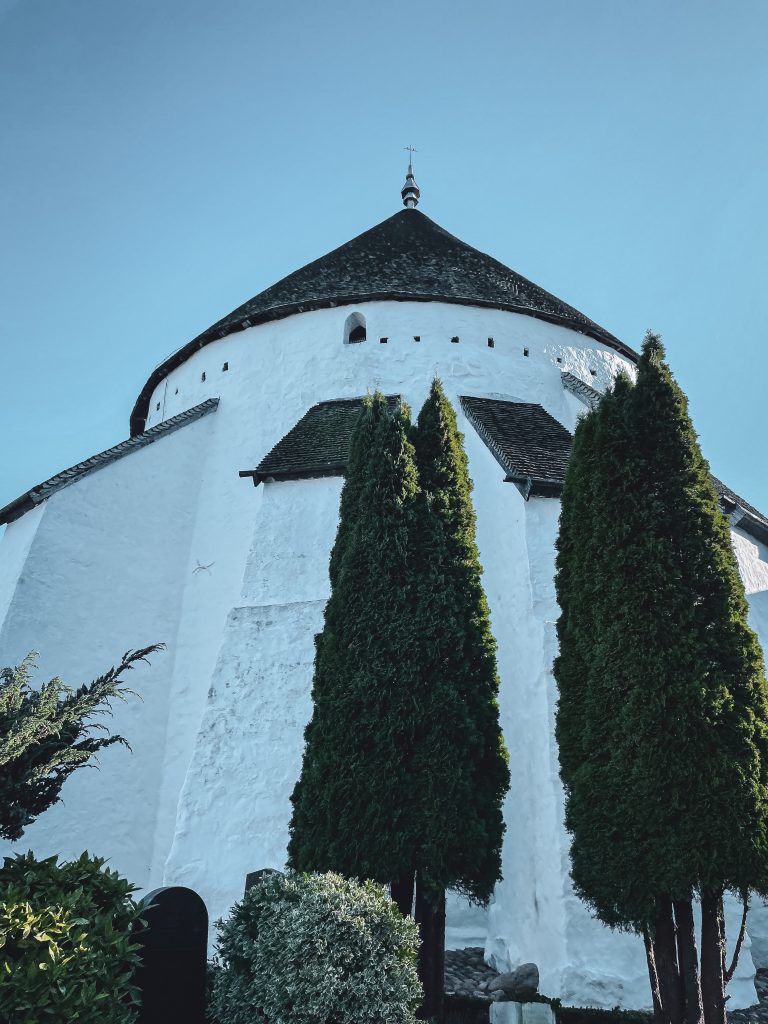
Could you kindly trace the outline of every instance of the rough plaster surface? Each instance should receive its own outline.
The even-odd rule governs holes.
[[[448,909],[449,946],[485,945],[488,961],[503,970],[531,960],[540,966],[542,991],[572,1004],[636,1007],[650,1003],[642,946],[635,937],[612,934],[592,919],[571,891],[553,722],[556,694],[551,665],[555,650],[554,544],[560,503],[550,499],[523,500],[459,410],[459,394],[537,402],[572,431],[584,405],[561,386],[562,369],[601,390],[626,363],[616,352],[566,328],[511,313],[436,303],[378,302],[296,315],[227,337],[193,355],[157,388],[150,403],[149,427],[210,397],[221,398],[217,412],[72,485],[7,529],[0,545],[0,664],[18,661],[29,649],[40,648],[44,672],[79,682],[110,664],[127,647],[164,639],[169,649],[131,679],[145,700],[118,707],[116,721],[135,749],[106,751],[101,772],[81,771],[64,787],[65,802],[43,816],[18,846],[73,855],[85,847],[106,856],[138,885],[187,884],[204,895],[213,921],[241,896],[247,871],[284,865],[291,790],[298,774],[310,704],[313,643],[328,592],[327,561],[337,526],[340,478],[264,484],[255,489],[237,470],[252,469],[313,403],[372,392],[401,393],[416,415],[435,374],[441,376],[466,437],[486,589],[499,650],[501,720],[510,754],[512,783],[505,805],[504,877],[487,912],[452,897]],[[755,626],[768,638],[768,563],[765,550],[737,530],[734,540]],[[731,990],[731,1008],[755,1002],[749,953]],[[755,950],[768,962],[768,912],[757,907],[749,920]],[[344,321],[353,310],[365,317],[368,341],[344,346]]]

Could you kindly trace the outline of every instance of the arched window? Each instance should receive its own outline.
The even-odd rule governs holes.
[[[345,322],[344,335],[344,344],[354,344],[362,342],[366,340],[366,328],[365,319],[360,313],[352,313],[347,318]]]

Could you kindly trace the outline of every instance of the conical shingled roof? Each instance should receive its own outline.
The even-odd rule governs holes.
[[[509,310],[560,323],[588,335],[636,360],[636,353],[583,314],[489,256],[459,240],[416,209],[403,209],[378,225],[271,286],[232,312],[169,358],[154,371],[138,399],[131,418],[132,433],[142,431],[152,390],[165,375],[203,345],[241,329],[299,312],[376,300],[440,301]]]

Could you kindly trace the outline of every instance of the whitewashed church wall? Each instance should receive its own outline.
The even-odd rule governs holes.
[[[532,600],[525,535],[526,504],[516,486],[504,482],[505,474],[467,419],[459,414],[459,425],[463,432],[474,486],[473,499],[476,508],[478,549],[484,569],[483,582],[489,604],[493,631],[498,643],[499,696],[500,720],[510,759],[510,788],[503,804],[506,831],[502,853],[503,882],[498,885],[487,916],[485,950],[501,971],[533,959],[545,971],[549,965],[539,957],[537,928],[547,929],[553,922],[542,918],[536,895],[558,881],[546,876],[547,865],[537,860],[532,840],[542,803],[547,801],[552,781],[538,773],[532,750],[547,744],[546,725],[537,716],[532,695],[540,671],[538,639],[532,617]],[[547,956],[560,963],[561,951],[549,948]],[[556,838],[556,831],[549,837],[552,844]]]
[[[194,511],[194,523],[186,559],[178,575],[182,591],[181,619],[175,640],[173,677],[170,684],[171,716],[168,721],[149,887],[164,884],[166,860],[174,837],[178,799],[190,762],[229,611],[238,604],[245,563],[261,499],[261,487],[255,492],[251,480],[238,478],[238,470],[252,467],[263,452],[258,428],[260,405],[247,394],[231,394],[221,399],[217,411],[203,420],[211,425],[208,444],[199,450],[197,471],[202,477]]]
[[[740,529],[732,529],[732,537],[741,575],[744,581],[748,599],[750,624],[757,633],[768,658],[768,548]],[[757,967],[768,967],[768,907],[763,900],[753,897],[748,918],[748,930],[752,943],[752,957]]]
[[[12,542],[18,528],[38,520],[0,635],[0,664],[15,664],[32,649],[40,651],[38,680],[58,675],[71,685],[87,682],[117,662],[124,651],[164,640],[169,650],[153,655],[151,666],[139,665],[126,681],[141,697],[114,704],[114,718],[105,721],[109,728],[124,735],[133,749],[113,745],[100,755],[100,769],[81,769],[64,784],[61,802],[40,816],[13,849],[33,849],[40,856],[58,852],[65,858],[79,855],[85,849],[110,859],[110,865],[138,884],[147,884],[168,710],[168,690],[174,663],[174,645],[181,606],[181,586],[197,500],[199,482],[198,459],[210,429],[205,418],[119,460],[52,495],[43,506],[12,525],[4,540]],[[4,542],[0,560],[6,568],[14,559],[6,560]]]
[[[0,540],[0,630],[1,630],[15,593],[22,578],[24,566],[37,529],[46,507],[42,504],[7,526]]]
[[[330,553],[336,534],[343,477],[337,476],[315,479],[264,483],[257,489],[263,496],[244,577],[240,604],[245,605],[263,605],[286,604],[304,601],[327,601],[330,591],[328,571]]]
[[[768,591],[768,547],[761,543],[741,529],[731,529],[731,539],[741,575],[747,595]]]
[[[174,735],[168,738],[150,884],[176,881],[177,856],[163,870],[163,861],[173,840],[176,803],[203,712],[227,614],[251,596],[239,597],[243,562],[254,529],[259,531],[259,507],[266,490],[236,476],[239,469],[252,468],[315,402],[360,395],[378,388],[388,393],[401,393],[417,413],[435,373],[442,375],[449,393],[496,394],[501,386],[507,396],[542,402],[563,420],[572,419],[559,372],[566,368],[590,377],[590,368],[606,378],[626,361],[611,350],[565,328],[513,314],[443,304],[382,302],[359,305],[367,320],[368,341],[359,345],[343,345],[343,329],[350,307],[311,312],[247,330],[213,343],[194,355],[157,388],[150,403],[148,427],[211,396],[220,397],[186,576],[195,580],[186,588],[173,683]],[[287,576],[275,585],[275,593],[301,591],[301,584]],[[487,337],[494,336],[494,349],[488,349]],[[421,342],[412,339],[421,330]]]
[[[290,796],[300,772],[304,728],[311,714],[311,688],[315,635],[322,627],[322,614],[329,593],[328,558],[336,534],[341,477],[265,484],[258,489],[263,495],[253,526],[253,540],[240,603],[229,614],[190,766],[181,795],[173,844],[166,867],[166,883],[191,885],[204,896],[212,919],[226,914],[234,901],[242,896],[246,873],[264,867],[284,868],[291,811]]]
[[[248,329],[212,343],[197,352],[159,384],[150,398],[148,428],[210,397],[221,397],[223,402],[248,400],[263,429],[284,427],[272,440],[272,445],[292,426],[293,398],[302,413],[313,403],[331,398],[354,397],[378,387],[385,390],[404,381],[418,383],[418,395],[423,393],[421,385],[437,373],[446,381],[454,376],[487,391],[503,380],[503,390],[523,401],[542,401],[541,390],[554,397],[570,429],[575,421],[575,410],[562,393],[560,371],[568,370],[599,390],[605,387],[620,368],[631,371],[631,364],[614,350],[565,327],[519,314],[443,303],[382,301],[308,312]],[[361,344],[344,345],[344,322],[352,309],[361,312],[366,318],[367,340]],[[271,415],[276,405],[284,412],[277,420]],[[493,338],[494,348],[488,348],[488,337]]]

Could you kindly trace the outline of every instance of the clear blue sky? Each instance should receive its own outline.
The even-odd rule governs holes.
[[[768,4],[761,0],[477,0],[473,2],[318,0],[0,0],[0,342],[2,353],[0,506],[47,476],[124,438],[134,399],[155,363],[262,288],[397,211],[405,166],[404,144],[414,143],[423,211],[452,232],[546,287],[636,348],[648,326],[661,332],[714,472],[768,513],[767,425],[768,264]]]

